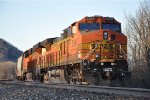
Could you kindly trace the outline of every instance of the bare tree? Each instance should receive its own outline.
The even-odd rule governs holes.
[[[150,48],[150,0],[146,0],[142,2],[141,2],[138,10],[136,11],[135,16],[131,15],[127,15],[126,17],[127,23],[126,28],[126,32],[128,37],[129,43],[128,41],[129,52],[131,56],[133,63],[133,70],[136,70],[137,72],[138,73],[134,74],[138,78],[142,80],[144,86],[146,82],[144,78],[149,74],[150,74],[149,56],[147,56]],[[148,78],[147,79],[148,81]]]

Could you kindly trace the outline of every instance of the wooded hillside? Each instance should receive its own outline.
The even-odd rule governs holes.
[[[9,61],[11,61],[16,62],[18,58],[22,53],[22,51],[21,51],[17,48],[3,39],[0,38],[0,62]]]

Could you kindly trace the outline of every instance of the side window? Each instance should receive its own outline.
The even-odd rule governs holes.
[[[72,28],[72,33],[75,34],[76,32],[76,28],[75,24]]]

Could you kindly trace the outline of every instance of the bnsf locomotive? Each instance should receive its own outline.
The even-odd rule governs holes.
[[[118,21],[111,17],[94,16],[90,17],[85,17],[82,19],[71,24],[70,26],[63,30],[63,32],[60,37],[53,38],[49,38],[43,41],[38,43],[28,50],[26,50],[18,60],[17,67],[17,78],[21,80],[38,80],[44,82],[58,83],[81,84],[92,84],[101,85],[112,84],[118,86],[121,84],[125,84],[128,80],[129,82],[130,72],[128,71],[127,54],[127,37],[122,33],[121,29],[121,25]]]

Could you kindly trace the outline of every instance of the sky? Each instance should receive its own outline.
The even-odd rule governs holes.
[[[143,1],[141,0],[0,0],[0,38],[2,38],[9,42],[21,50],[24,51],[32,47],[37,43],[46,39],[47,38],[57,37],[61,34],[63,29],[67,28],[68,26],[74,22],[79,20],[86,16],[92,16],[96,15],[113,17],[122,23],[122,27],[124,28],[126,23],[125,18],[125,14],[134,14],[136,10],[137,10],[139,6],[139,2]]]

